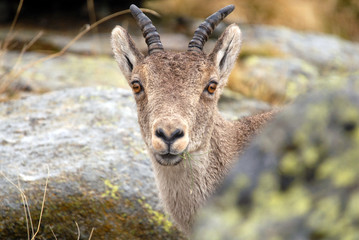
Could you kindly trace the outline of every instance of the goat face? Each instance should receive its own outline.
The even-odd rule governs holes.
[[[130,84],[136,87],[139,83],[141,90],[137,93],[137,89],[134,90],[138,108],[138,113],[139,121],[143,135],[147,145],[155,155],[157,161],[163,165],[174,165],[180,162],[181,158],[180,155],[186,150],[190,152],[197,151],[209,144],[202,139],[209,139],[212,129],[212,113],[218,99],[219,95],[215,88],[219,81],[215,70],[210,62],[206,59],[205,55],[200,55],[196,53],[178,53],[164,52],[151,55],[135,68],[131,77]],[[211,87],[210,92],[207,90]]]
[[[186,151],[190,153],[206,151],[209,145],[210,137],[214,128],[213,116],[215,112],[220,94],[226,82],[240,49],[241,37],[240,29],[236,25],[232,25],[227,28],[218,41],[212,53],[207,55],[200,51],[188,51],[179,53],[163,51],[163,49],[152,51],[149,44],[149,55],[144,57],[139,51],[125,29],[118,26],[112,31],[112,47],[118,64],[133,90],[137,105],[139,123],[144,140],[153,157],[162,165],[175,165],[181,162],[181,154]]]

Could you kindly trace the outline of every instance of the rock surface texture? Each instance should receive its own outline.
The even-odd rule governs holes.
[[[207,207],[200,213],[193,239],[248,239],[252,240],[269,239],[357,239],[359,235],[359,170],[358,166],[359,152],[359,95],[355,91],[348,91],[323,92],[303,97],[281,112],[271,124],[257,137],[243,154],[217,195]]]
[[[285,28],[277,27],[244,25],[241,28],[243,32],[243,45],[238,65],[230,78],[229,87],[234,90],[246,95],[272,103],[285,103],[294,99],[299,95],[315,89],[330,88],[334,89],[344,81],[359,80],[359,44],[343,40],[333,36],[322,34],[299,32]]]
[[[0,104],[0,189],[0,239],[5,239],[9,236],[20,239],[27,238],[26,219],[20,192],[9,180],[22,189],[27,197],[34,225],[38,222],[47,176],[49,178],[44,211],[39,237],[51,238],[53,230],[59,239],[75,239],[77,233],[75,221],[79,224],[82,235],[86,240],[94,227],[94,239],[147,239],[152,238],[177,239],[182,237],[166,217],[161,208],[150,162],[142,139],[137,121],[136,106],[131,92],[127,90],[101,87],[89,87],[56,91],[39,96],[33,96]],[[270,109],[269,105],[233,96],[227,92],[225,97],[221,100],[220,107],[227,118],[234,118]]]
[[[75,222],[79,225],[82,239],[88,239],[90,232],[94,227],[93,239],[181,239],[181,235],[165,217],[158,203],[157,192],[149,160],[139,132],[135,110],[135,104],[129,91],[118,89],[90,88],[71,89],[0,104],[0,239],[27,239],[27,221],[30,225],[29,216],[25,216],[20,191],[10,181],[21,188],[26,196],[35,231],[37,227],[46,180],[48,177],[48,184],[43,215],[38,238],[53,239],[52,229],[58,239],[77,239],[77,228]]]

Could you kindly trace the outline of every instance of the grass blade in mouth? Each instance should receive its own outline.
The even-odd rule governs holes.
[[[185,160],[185,164],[187,159],[190,170],[191,180],[190,194],[192,194],[194,189],[194,181],[193,170],[191,162],[193,160],[190,153],[187,151],[185,151],[181,156],[181,158]],[[185,166],[187,166],[186,163]]]

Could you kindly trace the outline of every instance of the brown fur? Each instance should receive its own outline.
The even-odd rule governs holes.
[[[197,210],[214,191],[220,183],[241,151],[255,134],[267,120],[272,118],[273,112],[266,113],[244,118],[238,121],[227,121],[220,116],[217,107],[217,102],[239,52],[241,41],[241,33],[237,25],[230,25],[218,41],[212,53],[208,55],[195,52],[158,52],[145,57],[136,49],[130,37],[122,27],[116,27],[112,33],[112,45],[117,62],[127,78],[130,85],[134,81],[140,82],[144,90],[138,94],[134,94],[137,103],[138,117],[142,135],[152,161],[157,184],[163,204],[182,231],[189,234],[193,219]],[[163,140],[156,135],[156,129],[163,128],[167,136],[176,129],[183,129],[183,136],[177,139],[168,149]],[[218,82],[217,89],[212,96],[205,90],[210,81]],[[174,157],[169,160],[162,157],[168,150]]]

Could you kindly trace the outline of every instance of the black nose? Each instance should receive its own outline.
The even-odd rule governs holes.
[[[172,132],[170,136],[167,136],[162,128],[160,128],[155,131],[155,135],[159,138],[161,138],[165,143],[169,145],[176,141],[178,139],[184,136],[184,134],[183,130],[179,129],[177,129],[173,132]]]

